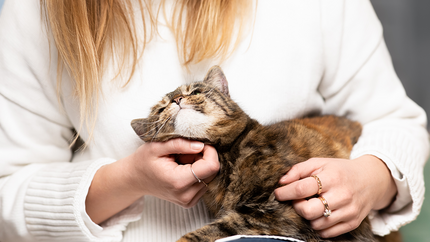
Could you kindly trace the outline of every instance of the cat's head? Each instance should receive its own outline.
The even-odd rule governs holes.
[[[244,129],[249,118],[229,96],[228,84],[224,74],[220,67],[215,66],[210,69],[202,82],[196,82],[178,87],[175,91],[168,93],[162,100],[152,107],[150,114],[147,118],[141,119],[136,119],[131,122],[132,127],[142,140],[146,142],[159,141],[166,141],[173,138],[181,137],[189,139],[198,140],[211,144],[227,145],[231,143]]]

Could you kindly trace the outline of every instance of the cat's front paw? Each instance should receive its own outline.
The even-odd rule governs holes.
[[[190,234],[186,234],[188,235],[185,235],[178,240],[176,241],[179,242],[199,242],[202,241],[198,238],[194,236],[190,236]]]
[[[192,232],[185,235],[178,240],[176,241],[179,242],[213,242],[221,238],[221,237],[208,234],[202,235],[198,233]]]
[[[179,238],[181,239],[177,240],[177,242],[187,242],[190,241],[184,238]]]

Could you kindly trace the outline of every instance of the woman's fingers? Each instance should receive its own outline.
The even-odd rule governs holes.
[[[280,180],[280,184],[287,184],[275,190],[275,195],[277,199],[283,201],[292,199],[294,208],[299,215],[310,221],[312,228],[319,232],[321,236],[325,238],[334,237],[357,228],[372,208],[378,208],[387,206],[386,200],[382,206],[379,198],[386,196],[391,201],[395,194],[396,190],[391,187],[392,176],[384,174],[387,169],[382,161],[375,157],[371,156],[363,156],[353,160],[325,158],[315,158],[296,165]]]
[[[205,145],[202,151],[202,154],[198,154],[194,155],[194,158],[190,157],[192,155],[186,155],[185,157],[181,157],[184,155],[179,155],[178,159],[182,162],[185,158],[185,165],[177,165],[173,171],[175,177],[179,178],[183,185],[188,186],[192,185],[201,181],[208,183],[215,177],[219,170],[220,165],[219,164],[217,151],[213,146]],[[195,160],[192,163],[191,160]]]
[[[200,154],[182,154],[176,155],[176,161],[180,164],[191,164],[200,159],[203,157],[202,154],[198,153]]]
[[[199,191],[195,192],[193,198],[187,203],[182,204],[181,206],[183,206],[185,208],[190,208],[196,205],[200,199],[207,190],[207,187],[203,184],[196,184],[192,186],[198,189],[198,190]]]
[[[307,177],[298,181],[296,181],[287,185],[280,187],[275,190],[275,196],[277,200],[282,201],[301,199],[307,198],[312,196],[318,193],[319,189],[318,183],[317,182],[315,178],[311,177]],[[326,187],[322,186],[322,192],[325,192],[324,188]]]
[[[150,143],[150,150],[153,156],[158,157],[166,157],[168,158],[175,154],[179,162],[186,165],[179,165],[174,163],[172,158],[169,165],[173,167],[172,174],[170,174],[179,180],[183,181],[182,185],[187,186],[191,185],[197,181],[198,181],[194,175],[194,174],[201,180],[212,177],[213,180],[213,175],[217,173],[219,169],[219,164],[217,152],[212,146],[205,145],[201,142],[185,140],[186,139],[174,139],[163,143],[159,142]]]
[[[172,198],[169,200],[185,208],[189,208],[195,205],[201,197],[207,190],[207,187],[202,183],[194,183],[185,190],[181,192],[179,192]]]
[[[159,157],[168,155],[177,154],[195,154],[199,153],[203,150],[204,146],[203,142],[184,140],[186,139],[177,138],[179,139],[173,139],[166,142],[158,142],[148,143],[151,147],[150,151],[151,151],[152,155]]]
[[[210,182],[218,172],[220,168],[220,165],[218,159],[218,155],[216,150],[214,147],[207,145],[203,148],[203,156],[198,159],[192,164],[192,168],[195,174],[200,180],[204,180],[209,179]]]
[[[330,238],[335,237],[342,234],[347,233],[355,229],[360,225],[362,220],[357,215],[353,215],[346,217],[341,218],[341,216],[335,215],[327,218],[323,217],[310,222],[313,229],[315,229],[319,233],[321,237],[326,238]]]
[[[314,220],[323,216],[324,210],[324,206],[320,200],[320,199],[316,198],[312,198],[308,200],[304,199],[294,201],[293,206],[297,213],[304,218],[308,220]]]
[[[180,205],[184,207],[190,207],[195,205],[207,189],[204,183],[198,180],[204,181],[207,183],[215,177],[219,169],[219,164],[217,152],[212,146],[205,146],[202,142],[191,141],[183,139],[174,139],[166,142],[159,142],[147,143],[141,146],[136,152],[132,159],[133,167],[133,178],[143,192]]]
[[[327,174],[323,172],[324,167],[327,161],[326,159],[314,158],[307,161],[294,165],[288,173],[280,180],[280,184],[285,186],[280,187],[275,190],[275,195],[278,200],[282,201],[302,199],[310,197],[317,194],[321,194],[327,192],[332,185],[333,179],[327,176]]]
[[[187,186],[191,186],[189,188],[183,187],[187,189],[179,196],[179,200],[177,203],[186,208],[194,206],[198,201],[202,195],[206,192],[207,188],[205,184],[209,183],[216,175],[219,170],[219,165],[218,156],[217,152],[215,148],[211,146],[205,145],[201,155],[196,155],[196,160],[193,164],[179,165],[177,167],[177,171],[185,176],[183,180]]]
[[[303,162],[299,163],[293,166],[287,173],[287,174],[280,179],[280,184],[285,185],[283,184],[288,184],[310,176],[314,174],[316,174],[320,172],[325,163],[325,159],[317,158],[313,158]]]

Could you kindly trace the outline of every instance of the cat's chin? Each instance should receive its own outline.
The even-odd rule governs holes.
[[[162,135],[157,135],[157,137],[141,137],[142,140],[146,142],[164,142],[168,141],[172,139],[180,138],[190,140],[198,141],[203,142],[203,143],[212,145],[213,143],[213,142],[206,138],[193,137],[189,136],[185,136],[177,134],[160,134]]]
[[[175,118],[174,125],[175,129],[173,133],[181,135],[184,137],[203,138],[207,137],[207,129],[213,125],[213,121],[212,117],[199,112],[192,109],[181,109],[177,114]]]

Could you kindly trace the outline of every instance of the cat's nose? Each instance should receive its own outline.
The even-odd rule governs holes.
[[[181,96],[176,98],[173,100],[177,105],[179,105],[183,97]]]

